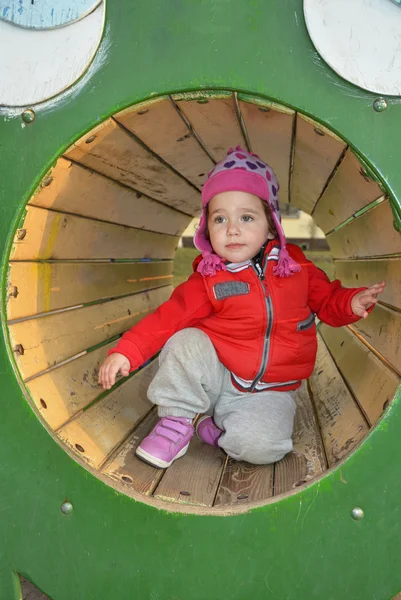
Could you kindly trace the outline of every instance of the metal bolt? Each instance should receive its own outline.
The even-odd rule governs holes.
[[[54,178],[51,176],[47,177],[43,182],[43,186],[45,187],[48,187],[52,182]]]
[[[386,100],[383,98],[377,98],[373,103],[373,107],[376,112],[382,112],[387,109],[388,105]]]
[[[35,112],[31,109],[26,109],[22,114],[22,119],[25,123],[29,124],[33,122],[35,118]]]
[[[17,239],[19,240],[23,240],[25,237],[27,232],[26,229],[21,229],[17,230]]]
[[[68,514],[72,513],[73,509],[73,505],[70,502],[66,501],[62,503],[61,508],[61,512],[64,514]]]
[[[321,136],[325,136],[324,132],[317,128],[314,128],[314,132],[318,135]]]
[[[85,141],[86,144],[92,143],[96,138],[96,135],[92,135],[88,137]]]
[[[24,355],[24,346],[23,348],[22,344],[17,344],[14,349],[14,352],[19,355],[22,356]]]
[[[364,517],[364,513],[363,509],[359,507],[352,508],[351,515],[354,520],[360,520]]]
[[[201,104],[205,104],[209,102],[210,101],[206,98],[199,98],[197,101],[197,103]]]

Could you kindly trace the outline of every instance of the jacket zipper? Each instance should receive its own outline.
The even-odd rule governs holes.
[[[259,370],[249,389],[252,393],[266,369],[270,346],[270,337],[273,321],[273,308],[270,294],[266,297],[266,291],[262,282],[265,278],[265,272],[268,261],[266,257],[264,270],[257,260],[254,265],[252,262],[252,266],[256,273],[262,290],[265,301],[266,309],[266,313],[268,318],[268,322],[264,338],[264,342],[261,365]]]

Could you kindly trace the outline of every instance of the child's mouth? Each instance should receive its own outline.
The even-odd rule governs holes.
[[[244,246],[243,244],[230,244],[226,246],[227,248],[232,249],[236,249],[240,248]]]

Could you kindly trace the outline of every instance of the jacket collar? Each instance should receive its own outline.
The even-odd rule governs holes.
[[[279,244],[277,240],[270,240],[267,244],[265,250],[263,258],[263,262],[266,260],[274,260],[278,261],[279,257],[280,248]],[[239,263],[226,263],[226,267],[228,271],[233,272],[238,272],[248,268],[248,267],[252,265],[252,260],[254,259],[250,259]]]

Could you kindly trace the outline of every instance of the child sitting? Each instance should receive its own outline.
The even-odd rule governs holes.
[[[105,389],[110,389],[118,372],[125,376],[142,365],[161,349],[159,369],[148,389],[148,397],[158,408],[161,419],[135,451],[140,458],[157,467],[166,468],[186,452],[194,432],[192,421],[197,413],[203,414],[196,424],[196,434],[205,442],[222,448],[230,457],[256,464],[275,463],[292,449],[292,434],[296,405],[293,391],[313,372],[317,348],[315,316],[332,326],[339,327],[367,317],[385,286],[383,281],[368,288],[344,289],[338,280],[330,282],[325,273],[308,260],[297,245],[286,245],[278,204],[278,184],[272,169],[256,155],[236,147],[210,172],[202,190],[203,213],[193,242],[202,253],[194,262],[194,272],[187,281],[176,288],[169,300],[123,335],[100,368],[99,381]]]

